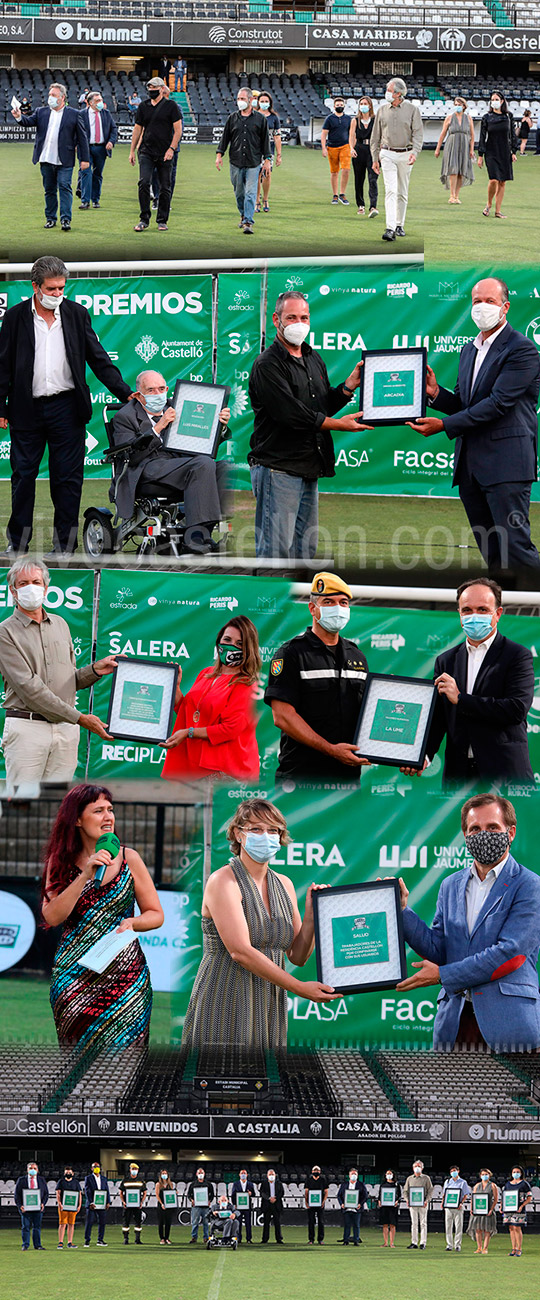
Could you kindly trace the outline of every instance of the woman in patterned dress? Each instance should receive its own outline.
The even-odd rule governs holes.
[[[102,1050],[120,1050],[133,1043],[145,1046],[148,1041],[152,994],[148,968],[140,945],[134,941],[119,953],[100,975],[80,965],[80,959],[97,940],[115,929],[120,933],[130,929],[137,933],[160,928],[164,917],[152,879],[136,850],[122,848],[114,858],[105,848],[96,853],[96,842],[101,835],[114,831],[114,815],[110,792],[99,786],[81,785],[68,792],[59,809],[45,853],[45,865],[42,887],[42,913],[46,926],[63,926],[52,971],[50,998],[60,1046],[77,1046],[78,1052],[93,1055]],[[106,866],[101,885],[94,883],[98,866]],[[134,918],[135,901],[142,913]]]
[[[313,952],[314,938],[312,891],[326,886],[312,884],[307,891],[304,918],[300,918],[294,885],[288,877],[271,869],[268,864],[289,839],[283,814],[265,799],[251,799],[240,804],[226,832],[233,851],[230,862],[212,874],[205,889],[202,908],[203,956],[188,1005],[181,1047],[190,1050],[213,1044],[274,1049],[287,1046],[287,992],[315,1002],[327,1002],[338,996],[330,987],[317,981],[302,982],[285,969],[285,954],[294,966],[303,966]]]
[[[474,1206],[474,1193],[487,1193],[488,1201],[488,1214],[479,1214],[471,1212],[467,1233],[477,1244],[476,1254],[487,1255],[490,1238],[497,1233],[496,1218],[496,1211],[499,1198],[499,1188],[491,1181],[493,1176],[491,1170],[483,1167],[480,1171],[480,1181],[474,1185],[471,1205]]]

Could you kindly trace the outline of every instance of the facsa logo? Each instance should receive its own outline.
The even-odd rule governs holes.
[[[215,44],[221,44],[226,40],[227,36],[226,30],[221,25],[216,25],[209,29],[208,36],[210,41]]]

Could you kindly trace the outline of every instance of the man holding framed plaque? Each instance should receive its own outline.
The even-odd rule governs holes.
[[[256,1194],[255,1186],[248,1176],[247,1170],[244,1168],[240,1170],[238,1179],[233,1182],[231,1190],[231,1200],[236,1210],[238,1221],[238,1244],[242,1243],[242,1225],[245,1224],[246,1244],[252,1245],[252,1202]]]
[[[264,697],[272,709],[274,723],[282,732],[276,776],[281,779],[316,780],[359,781],[364,760],[358,754],[354,738],[357,717],[366,683],[368,668],[365,656],[356,643],[341,636],[349,621],[352,595],[350,587],[336,573],[320,572],[313,577],[309,607],[311,627],[276,650],[270,666],[269,682]]]
[[[182,497],[185,520],[184,546],[189,552],[206,554],[210,550],[212,529],[227,511],[226,496],[228,469],[226,461],[216,462],[212,455],[193,449],[199,444],[193,436],[190,450],[181,451],[178,445],[169,447],[167,440],[170,428],[174,428],[177,443],[179,419],[175,405],[168,403],[168,386],[162,374],[147,369],[137,376],[135,399],[128,402],[115,413],[111,424],[114,448],[126,447],[129,452],[128,465],[116,483],[115,498],[118,515],[127,520],[133,513],[136,495],[167,493]],[[193,435],[194,422],[207,429],[208,408],[211,404],[207,395],[202,412],[193,411],[190,428]],[[225,407],[217,414],[217,423],[224,427],[228,424],[229,410]]]
[[[461,1178],[459,1167],[456,1162],[453,1162],[450,1169],[450,1177],[446,1179],[443,1188],[443,1206],[445,1213],[446,1252],[454,1251],[460,1252],[462,1243],[464,1208],[471,1191],[467,1182]]]
[[[426,391],[427,351],[424,347],[401,349],[381,349],[362,352],[362,366],[359,399],[364,418],[373,426],[391,426],[422,418],[426,410]]]
[[[304,1186],[304,1197],[308,1221],[308,1240],[310,1245],[315,1245],[315,1230],[317,1226],[317,1238],[319,1246],[323,1244],[325,1234],[324,1209],[328,1193],[328,1183],[326,1178],[322,1175],[320,1166],[314,1163],[311,1173],[306,1180]]]
[[[344,1179],[338,1188],[337,1199],[343,1213],[343,1245],[348,1246],[352,1229],[353,1246],[357,1247],[361,1243],[360,1230],[362,1214],[368,1198],[367,1189],[363,1181],[359,1180],[357,1168],[353,1166],[349,1171],[348,1178]]]
[[[67,1244],[68,1248],[76,1249],[73,1240],[76,1218],[82,1203],[82,1191],[79,1181],[74,1176],[72,1164],[68,1162],[65,1167],[64,1174],[58,1181],[56,1185],[56,1194],[59,1224],[58,1229],[58,1244],[57,1249],[63,1249],[64,1236],[67,1226]]]
[[[274,1169],[270,1168],[267,1173],[262,1179],[259,1188],[263,1214],[263,1227],[261,1244],[268,1244],[271,1223],[273,1223],[276,1243],[283,1244],[281,1221],[285,1191],[284,1185],[281,1179]]]
[[[28,1251],[30,1244],[30,1234],[35,1251],[45,1249],[41,1243],[41,1227],[43,1212],[49,1196],[48,1186],[45,1178],[41,1175],[36,1161],[31,1158],[28,1162],[26,1174],[19,1177],[15,1185],[14,1194],[14,1201],[21,1217],[22,1251]]]
[[[425,1249],[427,1240],[427,1219],[429,1203],[433,1195],[433,1185],[428,1175],[424,1173],[424,1166],[421,1160],[415,1159],[413,1163],[413,1172],[406,1180],[403,1190],[404,1198],[409,1209],[411,1224],[411,1241],[407,1249]]]
[[[202,1226],[204,1242],[208,1242],[209,1232],[209,1210],[215,1196],[215,1191],[213,1183],[207,1179],[205,1171],[202,1167],[198,1167],[195,1178],[190,1184],[187,1190],[187,1198],[191,1208],[191,1235],[190,1244],[197,1244],[199,1226]]]
[[[125,1174],[119,1185],[120,1196],[123,1208],[122,1229],[125,1247],[129,1245],[129,1232],[131,1223],[133,1219],[135,1244],[141,1246],[142,1209],[147,1196],[147,1185],[145,1180],[140,1176],[138,1163],[132,1162],[129,1168],[129,1173]]]
[[[108,1180],[101,1170],[99,1161],[93,1161],[91,1173],[87,1175],[85,1182],[86,1211],[85,1222],[85,1234],[84,1247],[89,1249],[91,1242],[91,1234],[93,1225],[96,1221],[98,1233],[97,1245],[103,1247],[107,1245],[104,1239],[104,1235],[106,1223],[106,1214],[111,1202]]]

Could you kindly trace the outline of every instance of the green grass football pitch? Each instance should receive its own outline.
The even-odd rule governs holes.
[[[317,562],[355,570],[361,582],[363,574],[397,582],[416,572],[430,585],[447,585],[450,575],[480,571],[484,567],[467,523],[461,503],[457,498],[424,498],[321,493],[320,499],[320,537]],[[235,492],[233,520],[226,555],[254,557],[254,498],[249,491]],[[47,481],[41,480],[37,485],[33,546],[38,551],[48,551],[52,538],[52,510]],[[78,551],[73,562],[75,566],[83,561],[82,538],[82,520],[84,509],[92,505],[108,506],[108,483],[102,480],[86,480],[83,490]],[[107,562],[128,567],[138,565],[134,544]],[[7,520],[9,513],[10,483],[0,480],[0,519]],[[540,502],[531,507],[532,537],[540,550]]]
[[[383,1297],[402,1300],[447,1300],[451,1295],[474,1296],[481,1292],[492,1300],[506,1300],[515,1291],[522,1300],[537,1300],[540,1257],[540,1235],[525,1236],[523,1256],[517,1260],[508,1256],[509,1240],[506,1229],[493,1239],[488,1257],[473,1257],[474,1245],[466,1236],[461,1253],[446,1254],[443,1233],[429,1234],[426,1252],[405,1251],[409,1240],[407,1232],[397,1233],[395,1249],[380,1249],[381,1231],[375,1228],[362,1230],[363,1244],[357,1249],[339,1246],[340,1228],[329,1225],[324,1246],[307,1246],[305,1226],[284,1227],[285,1245],[252,1246],[231,1250],[206,1250],[200,1241],[196,1249],[189,1247],[186,1227],[172,1228],[172,1248],[160,1247],[154,1222],[143,1228],[141,1248],[122,1246],[120,1226],[108,1226],[108,1250],[82,1249],[82,1227],[76,1227],[77,1251],[56,1252],[57,1234],[52,1230],[43,1231],[45,1253],[21,1252],[20,1231],[5,1228],[0,1235],[4,1296],[9,1300],[56,1300],[59,1295],[82,1297],[86,1300],[122,1300],[136,1296],[144,1300],[243,1300],[269,1300],[269,1296],[301,1300],[312,1294],[332,1300],[379,1300]]]
[[[415,165],[411,182],[406,238],[387,244],[380,239],[384,228],[383,185],[379,189],[380,217],[372,219],[357,217],[351,176],[349,186],[350,207],[331,206],[328,166],[320,151],[284,147],[282,166],[273,173],[269,215],[256,217],[254,237],[246,237],[240,230],[226,163],[218,175],[213,145],[187,145],[182,149],[168,233],[158,233],[155,224],[140,235],[132,230],[138,218],[137,171],[129,166],[127,144],[118,145],[105,169],[101,210],[80,211],[74,198],[73,228],[69,234],[43,230],[43,192],[39,168],[31,165],[32,144],[5,144],[0,147],[2,159],[2,192],[0,202],[0,260],[30,260],[49,251],[76,260],[192,258],[319,256],[350,254],[405,254],[425,250],[427,261],[505,264],[533,262],[540,195],[540,158],[529,153],[515,161],[515,181],[507,186],[506,222],[482,217],[488,177],[476,167],[476,183],[462,191],[462,207],[448,206],[447,193],[439,181],[440,161],[426,150]]]
[[[53,1044],[57,1041],[53,1017],[49,1001],[49,986],[46,979],[6,976],[0,978],[0,996],[2,1003],[2,1015],[0,1023],[0,1044],[16,1041],[22,1043]],[[171,1018],[170,995],[166,993],[154,992],[151,1022],[151,1042],[157,1044],[169,1043],[171,1037]]]

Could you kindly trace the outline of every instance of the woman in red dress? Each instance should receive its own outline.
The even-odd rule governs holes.
[[[221,776],[243,781],[255,781],[259,778],[260,763],[255,731],[254,699],[261,663],[257,630],[246,616],[233,617],[219,632],[216,641],[217,663],[203,669],[186,695],[182,694],[179,676],[175,705],[177,718],[173,734],[163,745],[168,751],[162,773],[163,778],[169,780],[189,780]]]

